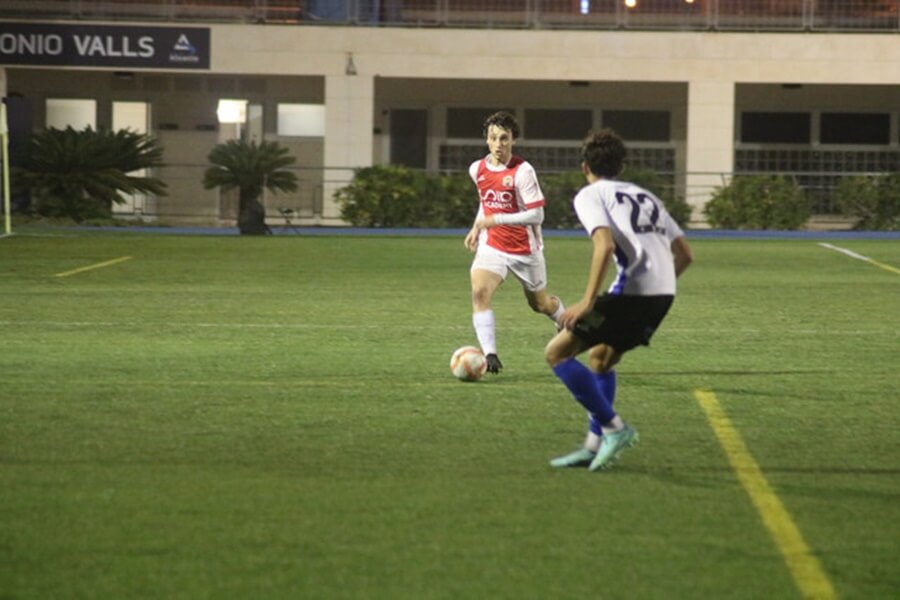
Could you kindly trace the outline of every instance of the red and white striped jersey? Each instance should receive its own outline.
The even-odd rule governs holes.
[[[510,214],[544,206],[545,200],[532,165],[520,157],[514,155],[506,165],[496,166],[490,164],[489,157],[473,162],[469,169],[469,173],[479,192],[482,213],[486,216],[502,213]],[[526,255],[542,250],[541,225],[500,225],[483,231],[480,241],[500,251],[512,254]]]

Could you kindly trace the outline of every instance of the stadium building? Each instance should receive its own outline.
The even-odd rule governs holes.
[[[580,140],[589,128],[612,125],[630,143],[632,163],[663,173],[695,209],[695,218],[713,190],[736,173],[784,173],[795,177],[815,200],[818,214],[833,213],[830,192],[841,175],[900,171],[900,11],[897,0],[306,0],[131,0],[97,1],[3,0],[0,7],[0,89],[8,108],[13,163],[28,132],[46,127],[130,128],[159,138],[167,165],[154,173],[169,184],[169,197],[135,197],[116,209],[123,215],[196,225],[228,225],[234,222],[237,198],[201,187],[207,154],[216,143],[238,137],[279,141],[296,156],[300,190],[266,200],[268,218],[280,223],[279,209],[291,208],[298,224],[341,225],[333,194],[351,179],[355,168],[392,162],[430,171],[461,171],[484,152],[480,125],[487,113],[502,108],[514,111],[524,126],[518,148],[541,172],[576,170]]]

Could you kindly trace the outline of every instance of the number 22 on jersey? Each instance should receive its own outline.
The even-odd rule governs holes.
[[[649,233],[656,233],[665,234],[665,227],[661,227],[657,225],[660,215],[660,210],[659,206],[654,198],[644,193],[639,193],[634,197],[629,194],[622,192],[616,192],[616,199],[619,204],[630,204],[630,219],[633,231],[638,234]]]

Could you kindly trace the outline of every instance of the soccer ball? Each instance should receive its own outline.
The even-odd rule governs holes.
[[[450,367],[453,375],[462,381],[476,381],[482,377],[486,372],[487,364],[485,356],[479,348],[472,346],[463,346],[453,352],[450,362]]]

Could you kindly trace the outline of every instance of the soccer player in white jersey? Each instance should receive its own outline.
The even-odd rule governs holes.
[[[546,289],[546,265],[542,248],[541,226],[545,201],[533,166],[511,152],[520,131],[514,115],[501,111],[489,116],[484,123],[484,133],[489,151],[487,156],[470,164],[469,173],[479,192],[480,204],[475,221],[464,242],[466,247],[476,253],[470,270],[474,329],[480,345],[486,356],[488,372],[497,373],[503,368],[497,353],[494,313],[492,309],[492,297],[510,271],[520,281],[529,306],[536,312],[543,313],[556,322],[565,309],[558,297],[549,295]]]
[[[589,430],[582,448],[550,461],[553,467],[588,466],[592,472],[609,466],[623,449],[638,442],[638,433],[618,416],[613,408],[616,386],[614,367],[626,352],[640,345],[648,345],[651,337],[669,310],[676,292],[676,280],[693,261],[692,250],[680,228],[656,196],[635,184],[615,180],[623,168],[626,152],[623,142],[612,130],[589,133],[582,146],[582,170],[588,183],[575,197],[574,206],[577,216],[592,240],[593,250],[584,296],[565,311],[559,321],[564,328],[546,345],[545,356],[554,373],[589,414]],[[599,292],[612,259],[616,264],[616,276],[606,293]],[[574,357],[588,350],[590,369]]]

